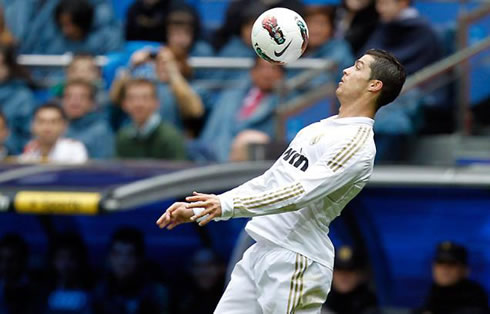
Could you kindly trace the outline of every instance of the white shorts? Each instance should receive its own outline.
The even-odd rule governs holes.
[[[245,252],[241,261],[237,263],[231,275],[231,279],[214,313],[219,314],[250,314],[254,313],[261,314],[319,313],[330,289],[332,280],[332,270],[299,254],[270,243],[257,242]]]

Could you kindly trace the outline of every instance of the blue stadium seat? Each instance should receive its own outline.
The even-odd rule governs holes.
[[[122,21],[125,19],[126,15],[126,13],[129,7],[135,0],[112,0],[112,2],[115,14],[118,19]]]
[[[330,100],[326,98],[313,104],[307,108],[300,112],[288,118],[286,122],[286,139],[289,143],[294,137],[301,129],[310,124],[337,113],[332,111],[332,105]]]

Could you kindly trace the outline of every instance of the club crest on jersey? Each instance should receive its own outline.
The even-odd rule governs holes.
[[[304,172],[308,169],[309,165],[309,163],[308,158],[295,150],[289,147],[283,155],[284,160],[289,162],[289,164],[290,164]]]
[[[272,16],[266,16],[262,21],[262,27],[268,31],[269,35],[278,45],[282,45],[286,40],[284,35],[282,31],[278,25],[276,17]]]

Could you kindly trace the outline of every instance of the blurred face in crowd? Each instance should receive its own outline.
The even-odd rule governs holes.
[[[357,12],[367,7],[373,0],[345,0],[345,4],[348,10],[353,12]]]
[[[139,258],[136,253],[136,249],[132,243],[129,243],[117,241],[113,243],[110,254],[110,264],[113,275],[119,280],[123,280],[131,276],[136,272],[139,262]]]
[[[409,6],[409,2],[406,0],[376,0],[376,9],[380,17],[381,21],[386,22],[384,23],[390,22],[394,20],[398,17],[402,10]]]
[[[143,4],[147,6],[147,7],[151,7],[160,2],[162,0],[141,0]]]
[[[61,13],[59,17],[59,25],[64,36],[69,39],[75,41],[79,41],[83,39],[84,35],[84,33],[82,29],[74,23],[71,15],[67,13]]]
[[[457,263],[437,263],[437,262],[433,264],[433,276],[434,282],[438,285],[443,287],[447,286],[451,286],[457,283],[466,277],[468,273],[468,269],[464,265]]]
[[[216,286],[219,282],[223,273],[222,269],[217,261],[211,256],[206,258],[195,258],[191,272],[194,279],[197,285],[203,290],[209,290]],[[197,253],[202,256],[202,254]]]
[[[77,119],[82,117],[94,109],[95,105],[91,93],[91,89],[87,86],[83,84],[73,84],[67,86],[64,91],[62,102],[62,106],[65,112],[69,119]]]
[[[67,248],[61,248],[56,251],[54,257],[53,263],[57,273],[59,277],[63,280],[68,280],[76,276],[76,274],[79,268],[79,261],[77,261],[76,255],[71,249]]]
[[[251,38],[252,30],[254,22],[254,20],[249,20],[241,26],[241,28],[240,32],[242,41],[247,45],[250,46],[252,45]]]
[[[258,60],[255,66],[251,70],[251,77],[253,82],[256,87],[265,92],[271,92],[282,79],[283,79],[284,73],[282,69],[279,65],[275,65],[268,62],[262,59],[256,59]]]
[[[3,142],[4,144],[8,136],[9,132],[8,133],[8,128],[6,122],[3,117],[0,117],[0,145],[3,145]]]
[[[352,291],[358,287],[364,280],[364,276],[360,271],[354,270],[340,270],[336,269],[338,270],[334,270],[332,286],[336,291],[343,294],[348,293]]]
[[[305,21],[308,26],[309,34],[309,38],[308,47],[312,49],[316,48],[322,45],[330,39],[332,35],[332,30],[330,18],[326,15],[321,13],[315,13],[317,14],[312,14],[306,17]]]
[[[40,143],[44,145],[53,145],[62,135],[65,131],[66,123],[59,111],[51,108],[47,108],[38,111],[34,118],[33,125],[33,132]]]
[[[7,280],[12,279],[16,279],[22,273],[23,269],[23,263],[20,256],[19,252],[15,248],[7,246],[3,246],[5,247],[0,247],[0,279],[4,279]]]
[[[181,51],[186,53],[190,50],[193,40],[193,17],[189,13],[185,12],[173,12],[169,17],[169,22],[167,28],[167,45],[176,51]]]
[[[0,54],[0,82],[3,82],[7,80],[10,74],[10,70],[8,66],[5,61],[5,56],[2,54]]]
[[[356,61],[353,66],[350,67],[343,70],[343,76],[337,88],[336,93],[340,101],[353,102],[359,98],[370,90],[370,83],[371,71],[370,64],[374,62],[374,58],[370,55],[365,55]]]
[[[157,110],[159,105],[154,86],[149,83],[139,83],[137,84],[132,84],[127,86],[124,97],[123,102],[123,108],[130,116],[134,123],[140,127],[144,125],[148,118]]]
[[[88,82],[94,82],[100,80],[100,72],[95,61],[94,57],[76,57],[69,66],[67,70],[67,80],[84,80]]]

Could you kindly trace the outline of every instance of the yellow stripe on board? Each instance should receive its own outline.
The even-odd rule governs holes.
[[[23,191],[16,194],[14,202],[14,207],[16,212],[26,214],[75,214],[94,215],[98,212],[98,207],[101,196],[99,193],[85,192],[56,192],[34,191]]]

